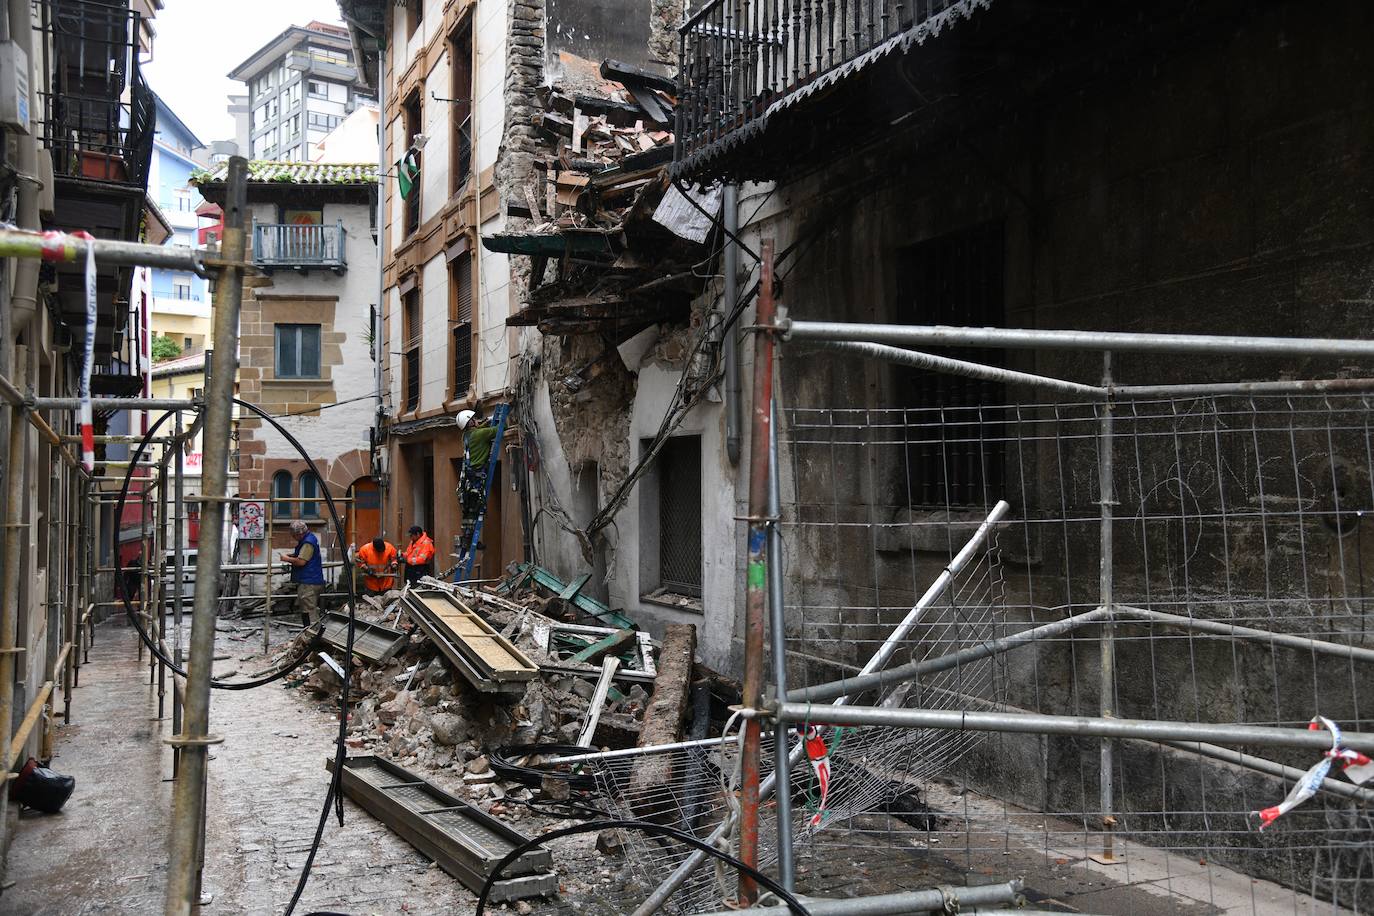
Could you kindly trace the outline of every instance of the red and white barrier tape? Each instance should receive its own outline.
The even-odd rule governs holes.
[[[1341,729],[1336,723],[1326,717],[1316,716],[1309,723],[1309,730],[1327,729],[1332,735],[1332,748],[1324,753],[1323,757],[1306,771],[1280,803],[1252,813],[1259,821],[1259,829],[1263,830],[1280,817],[1312,798],[1320,789],[1332,766],[1338,761],[1342,764],[1342,771],[1353,783],[1362,784],[1374,776],[1374,761],[1362,753],[1341,747]]]

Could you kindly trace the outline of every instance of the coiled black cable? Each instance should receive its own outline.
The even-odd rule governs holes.
[[[493,770],[505,780],[518,782],[524,786],[537,789],[541,787],[543,778],[547,776],[566,781],[571,789],[582,791],[594,790],[597,786],[595,776],[589,773],[575,774],[514,763],[515,758],[534,756],[583,755],[589,753],[589,748],[580,746],[554,743],[509,744],[499,747],[488,756]]]
[[[795,896],[783,888],[778,882],[733,856],[688,833],[648,821],[627,819],[591,821],[548,832],[516,846],[496,864],[484,883],[479,896],[474,916],[483,916],[488,898],[495,883],[507,867],[526,853],[554,839],[608,829],[625,829],[656,836],[672,838],[731,865],[785,902],[790,911],[801,916],[810,916],[809,912]]]
[[[176,411],[166,411],[146,432],[134,451],[124,477],[115,508],[115,518],[122,518],[132,480],[133,471],[154,435]],[[305,647],[289,664],[247,681],[223,681],[212,679],[211,686],[216,689],[239,690],[251,689],[271,683],[292,672],[309,658],[309,650]],[[144,644],[156,659],[179,676],[186,677],[186,669],[166,656],[139,620],[128,595],[121,590],[121,598],[127,618]],[[253,405],[234,398],[233,403],[246,408],[271,423],[304,458],[311,472],[318,476],[318,468],[297,440],[272,417]],[[346,539],[336,508],[328,491],[324,488],[324,497],[341,543]],[[112,551],[117,577],[122,578],[124,570],[119,558],[118,547],[118,526],[112,529]],[[352,588],[352,577],[348,577],[350,607],[353,601]],[[352,631],[352,615],[350,611],[350,636]]]
[[[314,838],[295,890],[286,910],[286,916],[291,916],[307,884],[331,808],[335,810],[340,826],[344,822],[341,785],[347,750],[346,744],[349,692],[356,624],[356,600],[353,575],[345,577],[348,594],[348,625],[343,665],[344,671],[340,692],[339,726],[335,744],[335,763]],[[317,479],[323,480],[313,460],[300,443],[276,418],[250,403],[235,398],[230,401],[270,424],[297,452]],[[167,411],[142,437],[129,463],[116,506],[115,519],[122,518],[134,469],[155,433],[175,411]],[[309,649],[304,647],[290,664],[264,676],[243,682],[224,682],[211,679],[211,686],[219,689],[244,690],[265,685],[281,678],[301,665],[309,656]],[[122,600],[129,620],[153,655],[174,671],[184,677],[186,671],[165,656],[137,619],[127,594],[122,594]],[[346,534],[334,501],[327,488],[322,487],[325,502],[340,544],[346,543]],[[113,554],[117,574],[123,575],[118,553],[118,524],[113,527]],[[265,609],[265,626],[270,612],[270,607]],[[223,532],[214,532],[215,537],[221,537]]]

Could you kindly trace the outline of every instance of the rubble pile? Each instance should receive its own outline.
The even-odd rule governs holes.
[[[544,87],[538,95],[544,110],[534,118],[550,154],[535,162],[537,180],[526,185],[507,204],[507,215],[530,220],[529,228],[483,237],[488,250],[531,257],[529,305],[507,320],[510,325],[536,326],[547,335],[612,332],[623,338],[653,323],[685,320],[692,299],[702,290],[703,278],[691,267],[702,260],[711,227],[710,215],[719,207],[719,191],[692,192],[689,198],[668,182],[667,169],[673,154],[674,83],[649,71],[608,60],[601,63],[602,84],[600,93]],[[546,276],[553,261],[553,279]]]
[[[543,632],[560,624],[531,608],[551,606],[530,588],[522,598],[526,604],[491,596],[498,609],[488,616],[494,627],[508,629],[523,652],[547,664],[554,670],[528,683],[521,696],[511,697],[480,692],[457,675],[430,640],[418,631],[411,633],[403,649],[382,665],[370,665],[356,655],[350,690],[351,709],[346,741],[350,754],[377,754],[403,766],[452,774],[444,783],[462,786],[457,792],[494,813],[520,817],[521,811],[508,803],[529,801],[538,793],[516,782],[500,780],[492,767],[491,754],[504,748],[546,744],[574,746],[588,717],[596,688],[594,677],[577,675],[536,641],[536,628]],[[589,750],[632,747],[637,743],[650,692],[643,683],[619,684],[607,694]],[[337,704],[342,679],[330,663],[322,660],[316,666],[305,665],[286,683],[310,692],[331,707]],[[357,619],[391,624],[370,605],[360,605]]]

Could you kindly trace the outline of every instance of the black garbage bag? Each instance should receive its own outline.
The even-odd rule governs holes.
[[[10,788],[10,800],[45,813],[58,813],[73,792],[75,785],[74,777],[62,775],[47,767],[41,766],[35,758],[29,757]]]

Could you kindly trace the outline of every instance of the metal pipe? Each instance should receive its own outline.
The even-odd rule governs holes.
[[[775,695],[781,697],[787,694],[785,612],[780,530],[781,502],[776,401],[771,405],[771,416],[769,428],[768,531],[767,552],[769,601],[769,631]],[[776,749],[789,749],[789,728],[782,723],[774,728],[776,803],[779,881],[784,889],[791,892],[795,884],[792,838],[791,786],[789,754]]]
[[[205,276],[205,267],[198,251],[187,246],[163,246],[125,241],[102,239],[87,240],[77,236],[57,231],[44,232],[0,228],[0,257],[73,263],[86,258],[88,245],[93,245],[97,263],[151,267],[194,272]]]
[[[47,554],[43,561],[45,565],[45,599],[44,616],[46,624],[44,680],[56,684],[58,679],[57,657],[61,650],[61,610],[59,569],[61,527],[59,521],[62,472],[60,462],[50,461],[48,498],[44,521],[47,541]],[[52,759],[52,716],[45,717],[44,726],[40,734],[40,759]]]
[[[1010,510],[1006,502],[999,502],[970,540],[897,628],[904,634],[913,626],[925,608],[939,596],[968,561],[977,547],[990,534],[991,528]],[[695,850],[634,912],[633,916],[650,916],[658,911],[695,870],[705,863],[706,854]],[[863,672],[868,675],[886,661],[895,650],[897,640],[891,636],[864,667]],[[708,837],[708,842],[716,842],[733,828],[735,815],[732,811]],[[759,800],[765,800],[773,794],[777,784],[776,772],[763,781],[759,789]],[[800,760],[803,745],[799,743],[786,754],[789,768]],[[848,689],[841,689],[834,697],[835,702],[841,704],[847,701]],[[888,676],[884,671],[878,678]]]
[[[879,649],[862,668],[860,676],[867,675],[882,667],[896,652],[913,627],[918,623],[925,611],[939,599],[986,541],[994,527],[1004,519],[1010,510],[1009,503],[1000,499],[968,541],[927,589],[905,617],[889,635]]]
[[[214,308],[214,352],[205,409],[202,484],[202,529],[210,533],[199,546],[197,575],[193,606],[183,730],[177,739],[181,747],[181,771],[174,790],[165,909],[168,916],[188,916],[198,901],[198,861],[203,839],[209,735],[210,689],[214,651],[219,567],[222,561],[222,542],[233,390],[236,373],[239,316],[243,283],[242,261],[245,253],[246,159],[236,155],[229,160],[222,249],[227,261],[218,278]]]
[[[1189,630],[1261,642],[1273,645],[1340,657],[1368,663],[1374,663],[1374,650],[1301,636],[1273,632],[1255,628],[1239,626],[1221,621],[1195,618],[1124,605],[1116,605],[1114,616],[1144,622],[1156,622]]]
[[[806,321],[787,320],[780,323],[785,340],[816,340],[865,341],[898,345],[1019,349],[1036,348],[1067,350],[1152,352],[1366,358],[1374,357],[1374,341],[1324,338],[1292,338],[1037,329],[979,328]]]
[[[818,340],[819,344],[827,348],[893,363],[964,377],[989,380],[1012,385],[1019,384],[1093,400],[1105,400],[1108,396],[1108,389],[1039,375],[875,343],[848,341]]]
[[[198,399],[152,398],[98,398],[92,398],[92,408],[97,411],[126,409],[139,410],[151,410],[204,409],[205,401]],[[24,398],[24,405],[36,410],[76,410],[79,406],[79,400],[75,398],[47,397]]]
[[[1099,636],[1100,669],[1099,685],[1099,715],[1105,719],[1114,716],[1115,666],[1113,612],[1113,518],[1114,496],[1113,431],[1113,405],[1109,402],[1101,406],[1100,429],[1098,440],[1100,529],[1099,584],[1099,602],[1106,615]],[[1111,739],[1104,737],[1100,742],[1099,795],[1103,832],[1103,859],[1114,861],[1114,850],[1112,829],[1117,822],[1112,813],[1114,804],[1113,744]],[[1112,383],[1111,351],[1103,353],[1102,387],[1109,389]]]
[[[726,445],[727,458],[732,465],[738,465],[740,454],[742,419],[742,399],[737,324],[724,328],[722,340],[725,390]],[[722,300],[723,312],[727,318],[734,312],[738,298],[739,249],[737,244],[739,209],[737,184],[729,183],[723,187],[723,216],[726,238],[723,259],[723,281]]]
[[[809,913],[815,916],[904,916],[908,914],[936,912],[957,912],[964,907],[973,907],[1017,902],[1024,884],[1019,878],[1003,884],[966,887],[944,886],[938,888],[843,899],[808,897],[799,898]],[[788,907],[783,905],[758,908],[760,912],[786,912]],[[700,916],[739,916],[739,909],[705,914]]]
[[[182,414],[178,410],[174,415],[174,434],[177,444],[173,446],[175,461],[173,484],[173,539],[175,584],[172,598],[173,620],[173,660],[179,668],[182,663],[183,629],[183,592],[185,543],[184,530],[185,515],[184,506],[184,451],[186,443],[182,440],[183,428]],[[172,688],[172,714],[173,734],[181,734],[182,720],[182,697],[178,680],[174,678]],[[173,749],[173,779],[178,775],[180,763],[180,749]]]
[[[742,702],[747,707],[760,705],[763,697],[764,628],[767,597],[768,562],[766,544],[769,525],[766,515],[769,499],[769,448],[772,424],[774,334],[763,329],[755,339],[752,428],[749,473],[749,513]],[[739,835],[739,857],[748,867],[758,868],[761,735],[762,722],[749,720],[744,727]],[[764,239],[762,245],[760,292],[756,310],[756,324],[765,329],[773,324],[776,312],[773,294],[773,239]],[[739,880],[739,900],[750,904],[758,898],[757,886],[752,879],[741,873]]]
[[[39,125],[35,122],[27,133],[12,131],[6,133],[14,138],[17,155],[14,166],[18,179],[16,183],[16,220],[22,231],[36,236],[42,227],[39,209],[39,156],[47,154],[39,151]],[[36,77],[39,63],[34,54],[34,24],[30,0],[8,0],[8,21],[10,36],[19,52],[28,62],[22,85],[28,86],[27,111],[35,113],[45,110],[40,94],[43,88],[56,89],[50,83],[50,72],[44,72],[42,84]],[[22,258],[13,261],[13,292],[5,306],[14,313],[1,346],[9,346],[18,334],[26,329],[37,312],[37,291],[39,276],[39,263],[34,259]],[[8,365],[0,373],[8,377],[10,373]],[[46,41],[44,47],[44,62],[48,61]],[[0,804],[0,815],[5,809]]]
[[[1159,743],[1177,750],[1193,753],[1293,782],[1297,782],[1306,777],[1306,771],[1253,755],[1207,743],[1165,741]],[[1327,777],[1322,780],[1321,788],[1325,791],[1367,804],[1374,801],[1374,791],[1346,782]]]
[[[1226,723],[1201,723],[1016,713],[1000,713],[957,710],[899,709],[795,703],[783,703],[770,710],[746,710],[744,714],[752,718],[768,717],[787,722],[856,726],[883,726],[967,731],[1062,735],[1081,738],[1104,737],[1161,741],[1200,741],[1292,747],[1321,750],[1331,749],[1330,735],[1323,731]],[[1374,753],[1374,733],[1343,732],[1343,746],[1366,754]]]
[[[898,685],[910,680],[953,668],[1014,649],[1033,642],[1058,636],[1087,625],[1097,623],[1106,617],[1106,610],[1100,608],[1066,618],[983,643],[946,655],[914,662],[884,670],[790,691],[786,699],[792,703],[819,702],[841,698],[868,690]]]
[[[265,596],[263,618],[263,632],[264,652],[270,652],[270,624],[273,604],[272,561],[273,513],[274,504],[270,499],[266,502],[265,511],[264,546],[265,570]]]
[[[1118,400],[1160,399],[1236,395],[1271,395],[1327,393],[1358,393],[1374,391],[1374,378],[1342,378],[1338,379],[1299,379],[1253,382],[1233,382],[1140,386],[1117,386],[1111,389],[1111,397]]]
[[[17,629],[20,589],[20,535],[23,522],[24,464],[24,428],[17,406],[8,409],[9,422],[5,476],[5,499],[3,541],[3,554],[0,558],[0,579],[3,583],[3,599],[0,603],[0,760],[8,762],[13,755],[12,729],[15,682]],[[13,366],[18,347],[11,333],[10,308],[0,310],[0,351]],[[0,832],[7,832],[8,792],[0,792]],[[9,366],[0,366],[0,374],[8,374]]]

